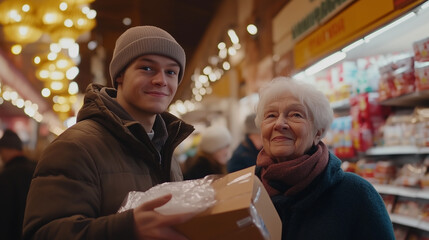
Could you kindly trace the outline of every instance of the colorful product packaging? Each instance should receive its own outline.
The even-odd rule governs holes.
[[[419,91],[429,90],[429,62],[426,62],[422,63],[416,64],[415,69],[415,80],[416,90]]]
[[[417,41],[413,43],[413,48],[414,54],[416,61],[429,61],[429,37],[422,39]]]

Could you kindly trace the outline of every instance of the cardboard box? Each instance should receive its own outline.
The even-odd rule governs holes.
[[[248,239],[257,240],[277,240],[281,239],[282,226],[281,221],[274,206],[273,205],[269,196],[258,177],[254,175],[255,166],[228,174],[214,181],[212,185],[216,192],[216,204],[193,218],[189,221],[180,225],[175,228],[192,240],[215,240],[219,239],[226,240]]]

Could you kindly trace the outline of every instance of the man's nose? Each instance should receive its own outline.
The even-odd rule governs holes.
[[[166,77],[165,73],[161,71],[157,73],[153,78],[152,82],[157,85],[164,86],[167,84]]]

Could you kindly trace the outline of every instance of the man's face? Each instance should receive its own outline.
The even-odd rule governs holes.
[[[164,112],[172,100],[178,88],[178,76],[180,68],[177,62],[169,58],[157,55],[143,55],[135,60],[126,68],[125,72],[116,79],[118,86],[118,94],[117,98],[119,103],[133,116],[152,116]]]

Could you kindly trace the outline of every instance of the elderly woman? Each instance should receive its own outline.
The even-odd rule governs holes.
[[[257,158],[257,173],[268,192],[282,220],[283,230],[281,239],[342,239],[395,239],[392,224],[382,199],[378,193],[371,184],[356,174],[343,172],[340,167],[341,162],[336,156],[329,152],[327,147],[321,140],[325,135],[333,120],[333,112],[327,99],[320,91],[316,90],[314,86],[283,77],[274,79],[260,90],[255,122],[260,129],[263,140],[263,148]]]

